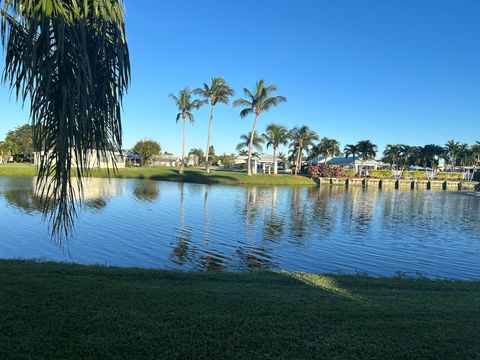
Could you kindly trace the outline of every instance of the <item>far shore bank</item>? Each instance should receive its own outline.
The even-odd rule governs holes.
[[[3,357],[79,358],[98,357],[106,359],[123,357],[148,358],[232,358],[247,359],[270,358],[354,358],[358,359],[381,358],[475,358],[480,352],[480,343],[476,340],[480,329],[480,281],[456,281],[401,278],[373,278],[362,276],[324,275],[283,272],[252,272],[246,273],[186,272],[118,268],[23,261],[0,261],[0,331]]]
[[[206,184],[245,185],[253,185],[260,186],[264,185],[271,186],[296,185],[309,186],[316,186],[315,182],[311,179],[305,176],[297,176],[282,174],[275,175],[263,174],[248,176],[245,172],[224,170],[213,170],[208,175],[205,170],[200,168],[186,168],[185,173],[181,175],[178,168],[158,167],[146,168],[148,167],[128,167],[118,169],[117,172],[102,170],[95,170],[91,171],[91,177],[104,178],[110,177],[128,179],[147,179],[161,181],[167,181],[191,183]],[[35,166],[28,164],[2,164],[0,167],[0,176],[37,176],[37,170]]]
[[[465,190],[469,191],[480,190],[480,182],[474,181],[446,180],[404,179],[377,178],[373,177],[310,178],[306,176],[296,176],[285,174],[260,174],[249,176],[244,172],[228,170],[212,170],[209,175],[203,168],[186,168],[185,173],[181,175],[178,168],[158,167],[130,167],[118,169],[116,172],[103,170],[94,170],[89,174],[95,178],[106,178],[111,177],[125,179],[142,179],[190,183],[205,184],[241,185],[250,186],[294,186],[298,185],[305,186],[334,186],[374,188],[420,189],[439,190]],[[0,176],[37,176],[37,170],[35,166],[28,164],[0,164]]]

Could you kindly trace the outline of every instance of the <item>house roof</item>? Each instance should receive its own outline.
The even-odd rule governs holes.
[[[252,159],[256,159],[259,163],[265,162],[266,163],[273,163],[274,161],[273,155],[265,153],[263,153],[256,156],[252,156]],[[247,161],[248,157],[249,156],[237,156],[236,159],[238,161]]]
[[[350,157],[336,157],[327,161],[327,164],[332,165],[353,165],[354,162],[358,160],[358,158]]]
[[[329,165],[336,165],[340,166],[345,165],[352,165],[355,163],[359,164],[362,160],[360,158],[356,157],[336,157],[327,161],[328,166]],[[368,160],[364,161],[364,165],[375,164],[379,165],[380,164],[377,160],[373,159]]]
[[[180,157],[175,155],[163,154],[159,154],[161,155],[153,155],[152,158],[153,159],[157,161],[176,161],[180,160]]]

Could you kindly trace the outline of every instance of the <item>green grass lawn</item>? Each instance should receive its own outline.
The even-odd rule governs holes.
[[[145,179],[150,179],[164,181],[170,181],[196,183],[211,184],[252,185],[316,185],[313,181],[307,177],[288,175],[270,175],[266,174],[247,176],[244,172],[220,170],[214,170],[211,174],[207,174],[203,169],[191,168],[187,168],[184,175],[180,175],[178,168],[165,168],[161,167],[153,168],[129,167],[130,168],[119,169],[117,173],[110,175],[120,178]],[[27,164],[2,164],[0,167],[0,176],[14,175],[17,176],[36,176],[36,169],[33,165]],[[102,170],[96,170],[92,172],[92,176],[97,177],[108,177],[107,171]]]
[[[344,358],[368,359],[409,358],[455,359],[478,358],[480,350],[480,282],[438,281],[392,278],[380,279],[357,276],[319,276],[306,274],[261,272],[249,273],[191,273],[10,261],[0,261],[0,320],[1,358],[98,358],[106,359],[127,358],[190,358],[194,359],[233,358],[241,359]]]

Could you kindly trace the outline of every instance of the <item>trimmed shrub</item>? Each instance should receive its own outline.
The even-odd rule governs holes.
[[[409,179],[414,178],[412,179],[426,180],[427,178],[427,176],[425,172],[421,171],[405,171],[407,172],[403,172],[401,178],[404,179]]]
[[[369,170],[368,172],[370,177],[374,178],[383,179],[388,179],[393,178],[393,171],[391,170]]]
[[[355,170],[353,169],[347,169],[349,170],[344,170],[346,177],[352,178],[350,177],[355,177]]]
[[[316,166],[309,166],[308,171],[308,175],[313,178],[329,178],[346,177],[348,176],[346,172],[342,168],[338,167],[330,166],[326,164],[320,164]]]
[[[464,174],[462,173],[446,173],[438,172],[436,175],[436,179],[441,180],[454,180],[452,181],[459,180],[463,180],[464,178]]]

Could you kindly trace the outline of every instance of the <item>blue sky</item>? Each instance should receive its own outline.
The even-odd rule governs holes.
[[[289,101],[261,117],[259,124],[260,132],[272,121],[289,127],[306,124],[323,136],[337,138],[343,145],[370,138],[382,150],[387,143],[405,143],[416,145],[431,143],[443,144],[450,139],[471,143],[480,139],[480,1],[476,0],[338,0],[296,0],[190,1],[126,0],[127,13],[126,18],[132,65],[132,84],[124,105],[124,145],[128,148],[141,138],[151,138],[160,142],[163,150],[180,154],[182,130],[175,122],[176,109],[167,95],[186,86],[194,88],[216,76],[223,76],[236,91],[236,96],[242,96],[243,87],[252,88],[257,80],[262,78],[278,86],[278,94],[286,96]],[[237,108],[219,104],[214,121],[213,142],[217,152],[233,152],[241,134],[250,130],[252,118],[241,119]],[[20,109],[5,87],[0,87],[0,139],[10,129],[28,121],[28,113]],[[205,147],[209,109],[205,107],[195,113],[196,123],[187,129],[187,147]]]

